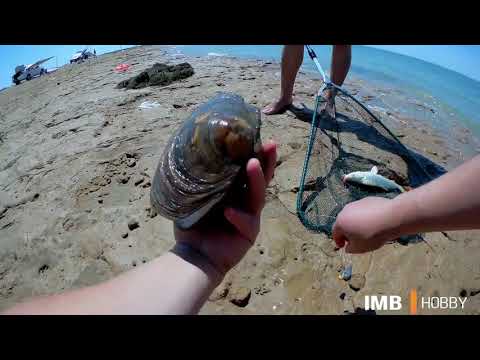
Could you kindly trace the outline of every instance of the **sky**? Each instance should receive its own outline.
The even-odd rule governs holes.
[[[76,52],[87,48],[91,51],[96,50],[97,55],[129,47],[125,45],[48,45],[0,45],[0,89],[12,85],[12,77],[16,66],[22,64],[28,65],[37,61],[52,56],[56,57],[41,65],[46,68],[51,69],[69,63],[71,56]]]
[[[38,45],[34,46],[24,45],[13,45],[15,46],[0,45],[0,89],[11,85],[11,78],[13,74],[15,66],[22,64],[30,64],[40,59],[55,56],[44,65],[48,70],[68,63],[72,54],[87,47],[91,50],[96,49],[97,54],[100,54],[129,47],[124,45],[67,45],[63,46],[55,45]],[[436,64],[465,75],[476,80],[480,81],[480,68],[479,64],[480,56],[480,46],[476,45],[451,45],[368,45],[373,47],[398,53],[421,59]]]

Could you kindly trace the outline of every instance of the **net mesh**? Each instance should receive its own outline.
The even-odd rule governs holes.
[[[310,116],[311,130],[297,201],[297,214],[304,225],[309,229],[316,232],[323,232],[331,236],[333,225],[338,214],[346,204],[370,196],[380,196],[392,199],[400,193],[395,191],[386,192],[380,189],[349,183],[343,184],[342,176],[354,171],[369,171],[373,166],[377,166],[379,174],[394,181],[406,189],[420,186],[440,175],[436,169],[430,169],[411,151],[402,144],[399,140],[381,121],[378,117],[351,95],[341,88],[337,88],[337,94],[335,98],[336,114],[335,118],[330,117],[326,111],[320,111],[325,101],[324,91],[317,96],[314,110],[303,116]]]

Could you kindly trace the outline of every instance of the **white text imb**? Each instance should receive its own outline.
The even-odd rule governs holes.
[[[401,301],[401,297],[396,295],[392,295],[388,296],[385,295],[381,296],[377,296],[373,295],[371,296],[365,296],[365,310],[400,310],[402,307]]]

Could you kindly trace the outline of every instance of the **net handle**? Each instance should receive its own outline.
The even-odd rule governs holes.
[[[311,45],[305,45],[305,46],[310,57],[315,64],[323,79],[323,82],[328,84],[332,82],[330,80],[324,71],[318,60],[317,56],[313,49],[309,46]]]
[[[328,85],[324,83],[320,89],[316,99],[314,110],[312,118],[309,141],[305,158],[298,192],[296,205],[297,209],[297,215],[303,225],[308,229],[313,231],[317,231],[321,229],[321,227],[312,223],[308,221],[304,211],[302,209],[302,201],[303,197],[304,187],[308,166],[316,135],[316,132],[318,128],[317,123],[318,118],[317,113],[320,101],[321,95],[320,95],[326,87]]]

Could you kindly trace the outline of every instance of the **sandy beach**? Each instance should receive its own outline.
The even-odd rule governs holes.
[[[104,55],[79,65],[66,65],[52,73],[0,92],[0,310],[31,296],[55,293],[100,282],[146,262],[169,250],[174,244],[172,222],[151,213],[149,198],[152,177],[166,142],[176,128],[196,107],[220,91],[234,92],[261,109],[279,94],[280,68],[278,63],[216,56],[192,57],[173,55],[163,46],[142,46]],[[341,314],[357,312],[364,308],[364,295],[398,294],[406,298],[412,288],[421,296],[468,296],[463,310],[423,310],[423,314],[480,314],[480,231],[465,231],[425,234],[425,242],[406,245],[395,243],[369,254],[352,256],[354,284],[337,278],[343,259],[328,235],[309,232],[296,217],[295,202],[311,124],[286,111],[283,115],[263,116],[262,141],[273,139],[278,143],[279,158],[274,179],[268,189],[267,202],[262,218],[261,232],[255,245],[237,267],[232,270],[202,309],[200,314]],[[404,144],[428,162],[448,171],[472,156],[462,152],[461,145],[473,141],[469,132],[455,129],[456,143],[445,138],[421,120],[375,110],[375,96],[379,90],[362,81],[347,79],[345,88],[372,107]],[[195,75],[166,86],[154,86],[130,90],[115,88],[118,83],[135,75],[157,62],[171,64],[189,62],[195,71]],[[311,107],[321,81],[301,71],[295,87],[295,103],[304,103]],[[365,153],[377,151],[374,143],[364,144],[352,129],[352,139]],[[250,294],[247,306],[238,306],[232,300]],[[115,72],[114,67],[121,63],[133,65],[124,73]],[[148,109],[138,108],[143,101],[157,102],[160,106]],[[130,231],[128,222],[136,222],[138,227]],[[408,305],[396,313],[408,314]]]

